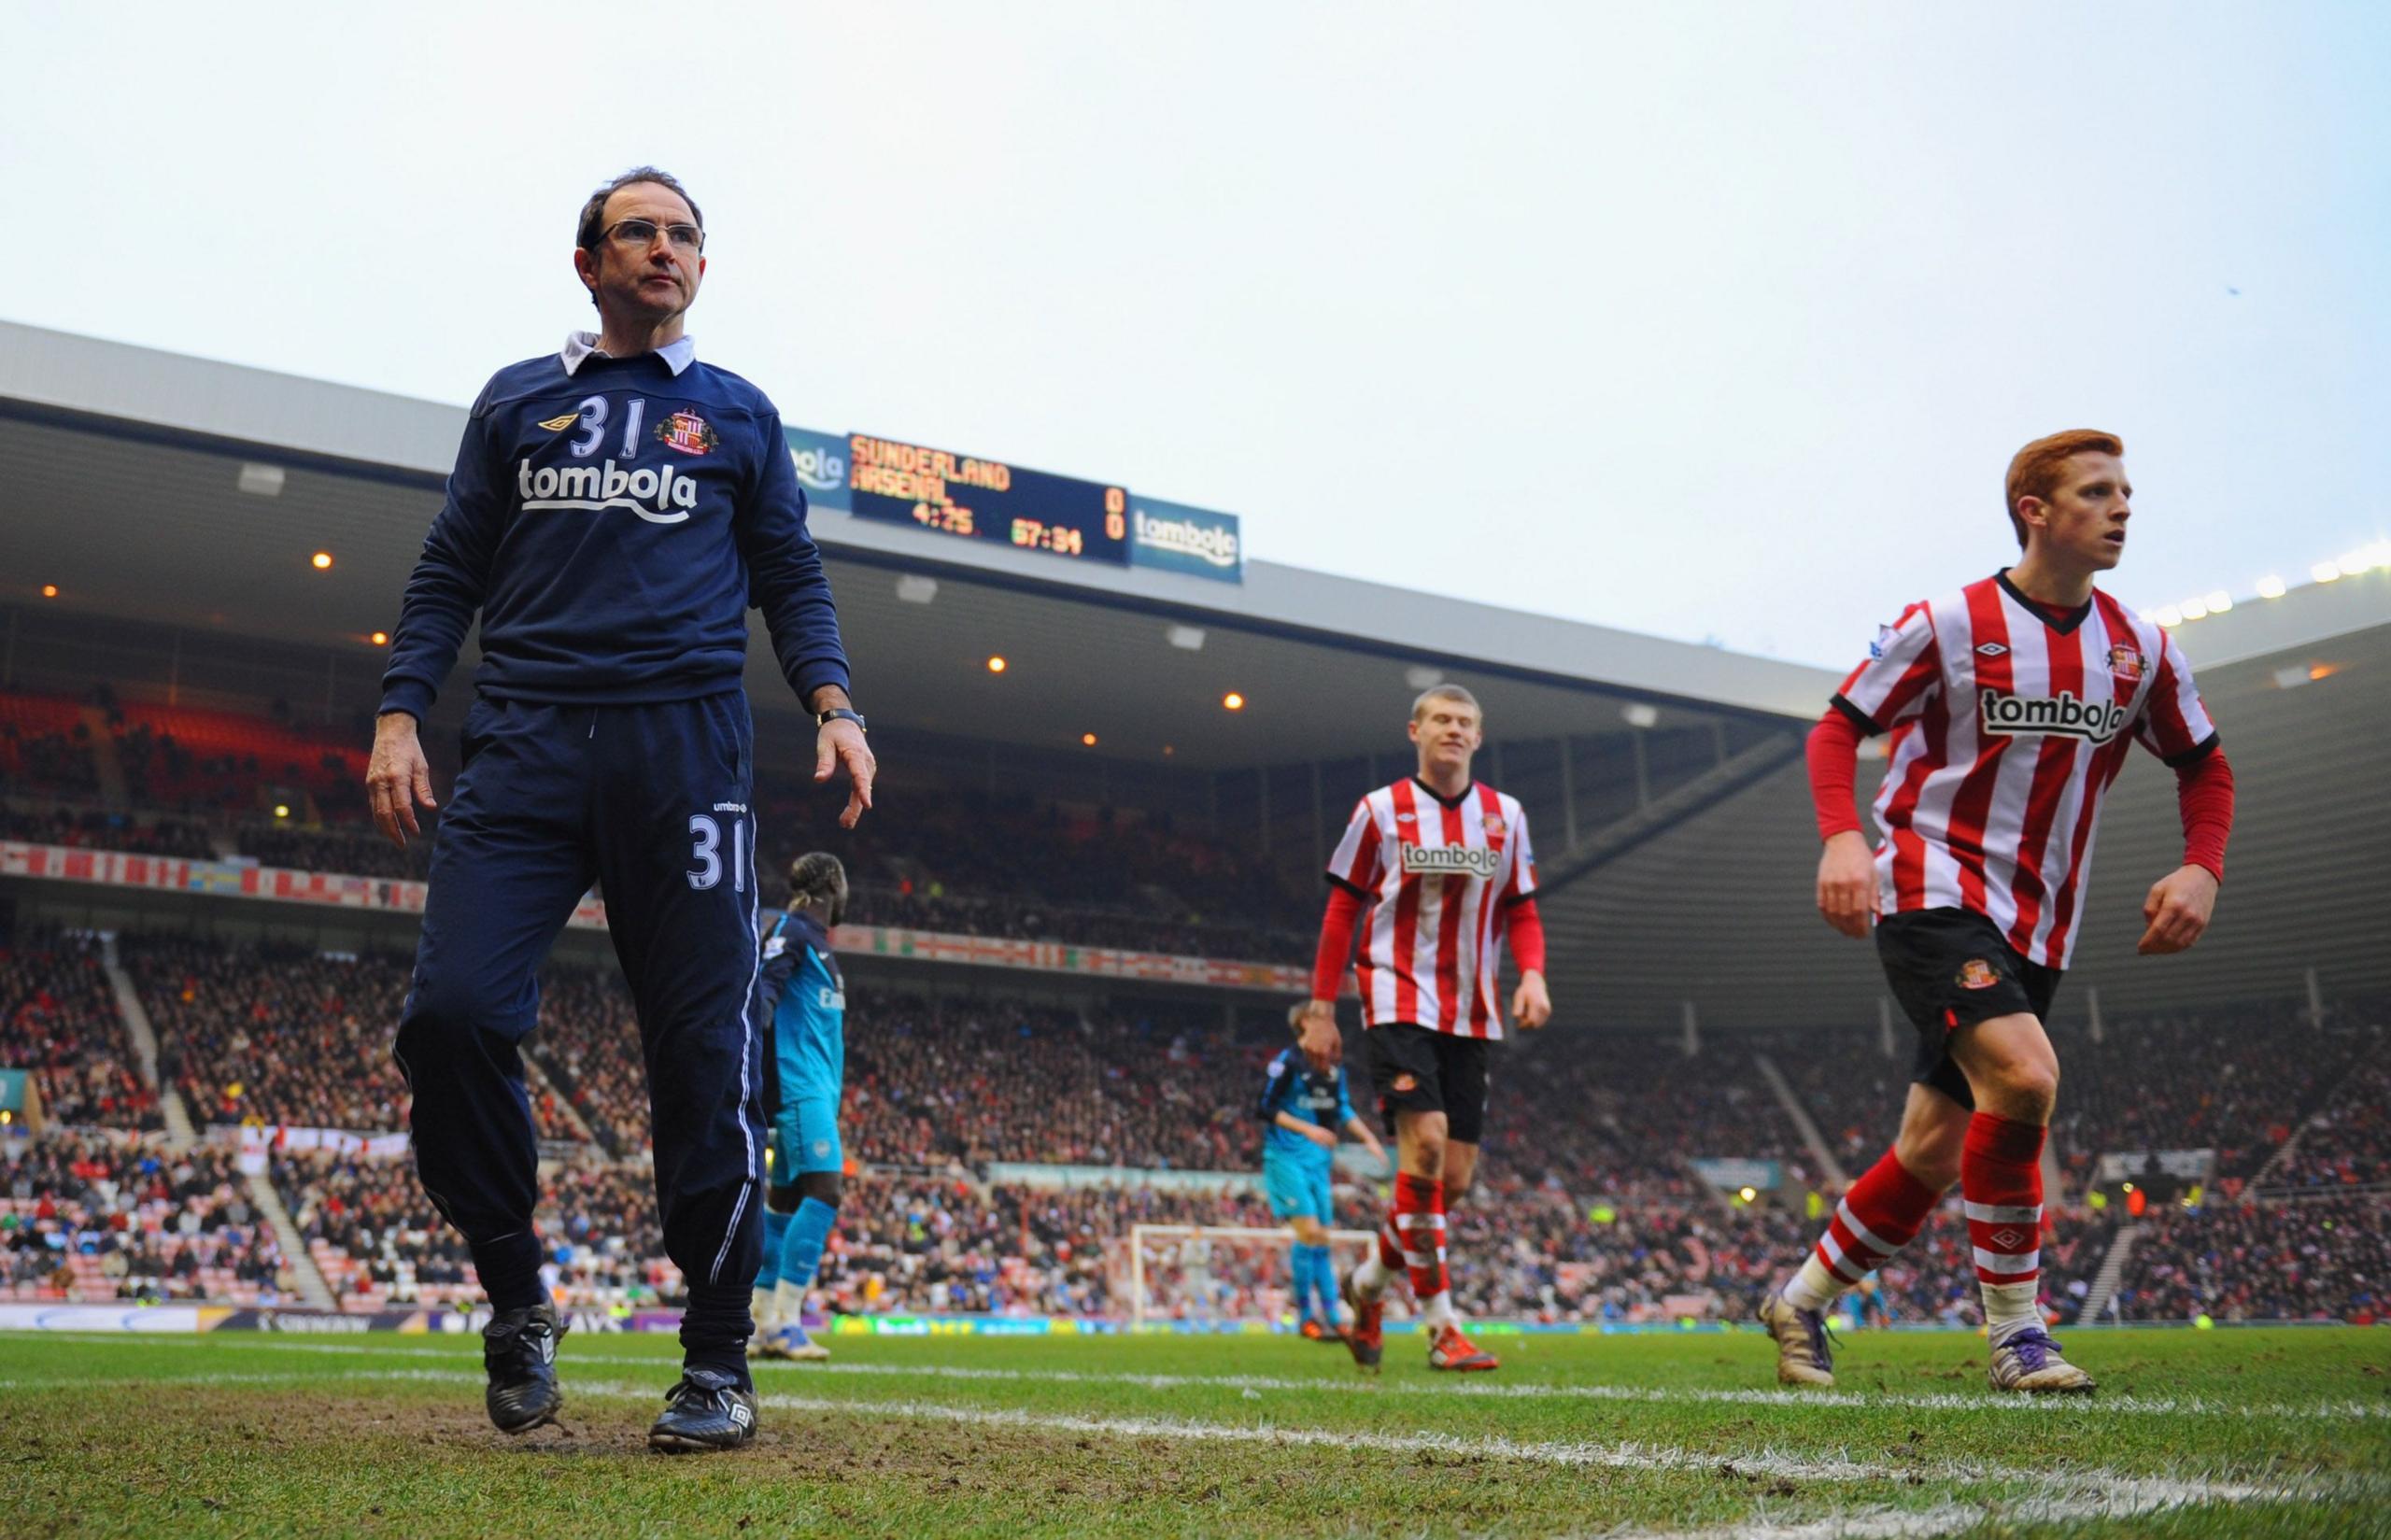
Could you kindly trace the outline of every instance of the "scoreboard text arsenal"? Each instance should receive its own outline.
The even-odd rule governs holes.
[[[856,433],[851,437],[848,473],[852,512],[858,517],[913,525],[936,532],[1122,566],[1129,565],[1128,495],[1121,488]]]

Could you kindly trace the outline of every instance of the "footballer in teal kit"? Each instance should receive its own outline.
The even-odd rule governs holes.
[[[829,1350],[809,1336],[801,1312],[842,1201],[844,1155],[838,1123],[843,1079],[845,988],[828,935],[845,915],[849,885],[838,857],[819,851],[797,857],[788,872],[788,906],[763,935],[756,1008],[763,1024],[766,1114],[771,1127],[771,1155],[761,1264],[756,1276],[754,1310],[759,1329],[749,1349],[752,1357],[804,1361],[827,1360]]]
[[[1340,1129],[1350,1131],[1383,1165],[1386,1155],[1375,1134],[1353,1111],[1344,1067],[1325,1064],[1296,1045],[1284,1049],[1270,1060],[1256,1115],[1267,1125],[1263,1163],[1266,1194],[1273,1217],[1290,1224],[1295,1235],[1290,1269],[1301,1334],[1309,1340],[1340,1341],[1335,1304],[1337,1285],[1330,1261],[1329,1232],[1333,1224],[1333,1159]],[[1294,1030],[1301,1031],[1299,1011],[1290,1017]]]

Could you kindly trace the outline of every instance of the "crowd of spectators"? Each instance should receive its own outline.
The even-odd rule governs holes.
[[[1224,1021],[1216,1003],[1056,1005],[1012,996],[916,993],[850,982],[845,1136],[858,1173],[820,1287],[840,1308],[1115,1313],[1125,1307],[1122,1243],[1133,1222],[1266,1224],[1245,1190],[1151,1186],[1135,1170],[1250,1171],[1262,1139],[1252,1099],[1284,1028],[1260,1011]],[[1781,1033],[1761,1040],[1717,1036],[1690,1056],[1675,1036],[1523,1040],[1499,1059],[1478,1188],[1454,1207],[1455,1289],[1470,1313],[1568,1320],[1735,1315],[1810,1244],[1833,1196],[1754,1063],[1756,1045],[1785,1073],[1848,1172],[1875,1157],[1895,1120],[1906,1066],[1860,1044]],[[162,1067],[202,1123],[290,1123],[369,1132],[404,1127],[404,1090],[387,1052],[407,982],[402,960],[127,937],[122,953],[160,1034]],[[540,1222],[559,1297],[589,1305],[678,1298],[679,1278],[660,1254],[648,1175],[644,1078],[630,1000],[614,968],[558,966],[545,976],[540,1026],[527,1045],[544,1137],[595,1136],[601,1148],[546,1167]],[[2391,1068],[2380,1029],[2333,1023],[2306,1072],[2282,1070],[2265,1031],[2172,1022],[2113,1025],[2104,1043],[2062,1044],[2081,1101],[2080,1149],[2115,1149],[2154,1130],[2139,1109],[2115,1129],[2090,1121],[2124,1100],[2102,1087],[2194,1042],[2205,1093],[2164,1068],[2149,1083],[2184,1118],[2166,1148],[2200,1134],[2253,1169],[2317,1096],[2323,1107],[2269,1186],[2343,1189],[2381,1180]],[[2387,1209],[2339,1200],[2150,1212],[2119,1308],[2129,1319],[2376,1310]],[[471,1293],[470,1261],[424,1200],[404,1161],[276,1151],[273,1174],[319,1263],[351,1304],[435,1302]],[[59,1122],[154,1123],[97,957],[79,941],[27,931],[0,955],[0,1048],[120,1067],[95,1093],[71,1076],[43,1092]],[[1973,1323],[1978,1308],[1964,1225],[1947,1211],[1859,1298],[1892,1321]],[[1268,1248],[1221,1244],[1156,1255],[1153,1275],[1167,1309],[1248,1314],[1282,1296],[1284,1259]],[[2114,1234],[2115,1213],[2086,1212],[2055,1193],[2044,1247],[2047,1306],[2062,1319],[2075,1312]],[[1691,1165],[1704,1156],[1776,1162],[1784,1178],[1773,1199],[1747,1205],[1716,1194]],[[988,1184],[993,1165],[1011,1162],[1125,1167],[1116,1184],[1056,1192]],[[227,1267],[247,1287],[263,1264],[117,1241],[126,1279]],[[262,1245],[244,1221],[180,1199],[174,1222]],[[1351,1193],[1340,1222],[1370,1228],[1379,1197]],[[1368,1110],[1366,1046],[1351,1055],[1357,1104]],[[2253,1137],[2225,1121],[2242,1114],[2281,1121]]]
[[[120,952],[158,1037],[161,1076],[179,1091],[195,1124],[280,1124],[362,1131],[403,1128],[407,1091],[388,1049],[406,987],[406,967],[387,957],[333,957],[299,949],[149,937],[126,937]]]
[[[1492,1165],[1526,1180],[1574,1193],[1685,1200],[1700,1190],[1691,1159],[1729,1157],[1777,1162],[1789,1182],[1812,1181],[1811,1161],[1790,1120],[1755,1068],[1749,1050],[1735,1038],[1712,1038],[1690,1056],[1676,1035],[1606,1034],[1576,1039],[1525,1038],[1498,1055],[1491,1082],[1485,1149]],[[1362,1058],[1354,1056],[1356,1085],[1366,1086]]]
[[[121,951],[159,1039],[161,1076],[179,1090],[195,1124],[284,1125],[370,1132],[405,1128],[408,1095],[389,1051],[411,975],[408,962],[392,956],[332,954],[289,947],[216,944],[183,939],[127,936]],[[532,1065],[526,1075],[538,1137],[570,1141],[584,1137],[555,1090]]]
[[[2327,1095],[2357,1046],[2345,1031],[2321,1031],[2300,1010],[2286,1005],[2111,1023],[2097,1042],[2083,1026],[2060,1026],[2053,1034],[2062,1077],[2054,1127],[2073,1173],[2100,1151],[2214,1148],[2219,1178],[2251,1178],[2299,1123]]]
[[[2217,1321],[2337,1319],[2370,1322],[2391,1318],[2391,1202],[2376,1194],[2310,1198],[2249,1206],[2230,1204],[2154,1208],[2144,1220],[2121,1278],[2116,1303],[2124,1320],[2186,1321],[2204,1314]]]
[[[2263,1183],[2270,1189],[2337,1189],[2391,1184],[2391,1035],[2375,1025],[2359,1033],[2361,1045],[2324,1108],[2308,1121],[2289,1154],[2267,1171]]]
[[[317,1151],[274,1151],[270,1178],[316,1263],[345,1308],[361,1309],[477,1301],[477,1285],[468,1249],[426,1199],[410,1162],[403,1158]],[[559,1302],[578,1307],[682,1301],[680,1274],[664,1256],[649,1169],[637,1164],[574,1160],[544,1166],[536,1222],[544,1246],[543,1276]]]
[[[963,934],[1299,964],[1308,960],[1323,897],[1318,884],[1290,882],[1247,841],[1205,837],[1166,813],[1081,808],[937,783],[912,789],[905,819],[870,823],[851,834],[830,830],[818,803],[793,782],[757,787],[770,838],[760,866],[769,890],[792,855],[825,841],[844,858],[857,890],[856,922]],[[137,817],[116,812],[40,819],[43,831],[73,835],[66,841],[206,857],[219,841],[267,866],[420,881],[428,873],[429,840],[393,848],[370,828],[361,789],[362,749],[335,729],[302,726],[283,701],[250,714],[122,701],[103,685],[89,692]],[[85,703],[57,698],[0,696],[0,790],[95,803],[103,783]]]
[[[177,1154],[153,1142],[118,1136],[51,1133],[34,1139],[0,1139],[0,1298],[19,1300],[227,1300],[256,1305],[296,1297],[299,1285],[267,1223],[251,1208],[245,1182],[226,1151],[203,1148]]]
[[[204,826],[173,817],[126,814],[77,804],[25,801],[0,804],[0,839],[80,849],[107,850],[181,858],[212,859],[217,852]]]
[[[134,1052],[93,941],[21,925],[0,942],[0,1067],[30,1069],[48,1122],[141,1130],[163,1127],[157,1097],[134,1070]]]
[[[815,1287],[821,1305],[839,1313],[954,1311],[1092,1316],[1129,1313],[1128,1241],[1135,1224],[1203,1225],[1270,1231],[1267,1210],[1252,1188],[1163,1188],[1128,1181],[1065,1189],[981,1183],[963,1172],[899,1174],[883,1170],[853,1176]],[[1508,1185],[1476,1192],[1454,1211],[1456,1301],[1472,1316],[1587,1321],[1741,1318],[1757,1295],[1798,1263],[1817,1225],[1794,1210],[1718,1199],[1590,1206],[1550,1188]],[[472,1298],[473,1270],[460,1242],[441,1226],[403,1160],[315,1152],[275,1155],[274,1179],[317,1260],[350,1308]],[[581,1306],[681,1302],[681,1276],[662,1255],[646,1169],[634,1164],[570,1163],[545,1171],[539,1217],[548,1285],[561,1303]],[[1252,1319],[1285,1308],[1287,1255],[1281,1244],[1224,1236],[1150,1239],[1146,1258],[1147,1310],[1156,1316]],[[1965,1229],[1954,1204],[1874,1287],[1870,1320],[1974,1325],[1981,1318]],[[2072,1319],[2113,1235],[2107,1222],[2075,1211],[2057,1211],[2044,1242],[2046,1306],[2059,1320]],[[1339,1224],[1367,1231],[1380,1219],[1375,1192],[1349,1193]]]
[[[24,702],[0,700],[0,794],[84,799],[95,798],[100,790],[99,771],[89,725],[74,719],[71,710],[62,716],[50,712],[22,710]]]
[[[364,813],[364,749],[339,728],[302,726],[287,702],[276,699],[262,715],[119,701],[105,685],[93,692],[105,716],[128,793],[137,803],[227,818],[256,814],[272,806],[313,803],[315,816],[355,821]]]
[[[536,1031],[523,1045],[527,1054],[575,1110],[595,1138],[608,1151],[622,1157],[651,1149],[645,1073],[635,1013],[627,986],[613,968],[551,967],[543,977]]]
[[[2294,1007],[2256,1006],[2196,1016],[2110,1022],[2097,1042],[2080,1024],[2050,1028],[2061,1072],[2051,1137],[2069,1194],[2083,1194],[2101,1151],[2214,1148],[2218,1178],[2246,1180],[2257,1172],[2303,1118],[2347,1084],[2350,1072],[2384,1059],[2382,1035],[2333,1022],[2321,1031]],[[1883,1152],[1897,1128],[1908,1086],[1910,1038],[1903,1026],[1896,1058],[1883,1056],[1875,1030],[1772,1033],[1747,1039],[1784,1073],[1846,1175],[1856,1176]],[[2367,1160],[2366,1106],[2341,1096],[2356,1136],[2351,1169]],[[2286,1040],[2301,1043],[2300,1052],[2282,1052]]]
[[[1007,899],[1015,909],[1106,911],[1179,924],[1284,931],[1308,947],[1317,931],[1324,891],[1317,883],[1289,883],[1251,841],[1211,838],[1185,827],[1167,812],[1142,815],[1108,807],[1082,812],[1017,795],[991,795],[976,787],[923,786],[906,799],[905,818],[866,822],[832,844],[858,883],[892,884],[931,902],[967,896]],[[806,847],[810,824],[827,840],[817,798],[800,798],[793,787],[760,789],[771,871]]]
[[[438,820],[435,810],[418,809],[418,820],[426,837],[413,840],[403,849],[367,828],[338,826],[304,827],[284,824],[244,824],[231,831],[236,851],[263,866],[395,880],[423,880],[428,874],[432,832]]]
[[[1551,1320],[1644,1321],[1676,1314],[1703,1319],[1740,1319],[1754,1299],[1797,1266],[1824,1225],[1823,1214],[1809,1214],[1798,1191],[1782,1194],[1790,1201],[1745,1204],[1720,1194],[1588,1202],[1550,1187],[1497,1184],[1473,1193],[1453,1213],[1455,1297],[1473,1314]],[[1893,1322],[1974,1325],[1983,1319],[1967,1231],[1954,1194],[1904,1251],[1847,1303]],[[2061,1320],[2073,1318],[2115,1232],[2100,1216],[2054,1207],[2044,1242],[2045,1307]]]

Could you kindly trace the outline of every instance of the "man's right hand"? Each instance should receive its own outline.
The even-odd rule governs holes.
[[[1337,1025],[1333,1002],[1314,999],[1302,1009],[1298,1039],[1300,1048],[1317,1066],[1333,1067],[1341,1061],[1342,1038]]]
[[[417,718],[402,711],[379,714],[366,780],[370,806],[376,827],[398,847],[404,850],[409,837],[421,835],[415,807],[436,808],[429,765],[419,744]]]
[[[1307,1124],[1304,1130],[1305,1137],[1323,1148],[1333,1151],[1337,1148],[1339,1141],[1337,1134],[1333,1131],[1316,1124]]]
[[[1824,841],[1817,880],[1817,903],[1821,914],[1832,928],[1856,939],[1866,939],[1873,915],[1875,883],[1875,860],[1864,837],[1857,831],[1844,831]]]

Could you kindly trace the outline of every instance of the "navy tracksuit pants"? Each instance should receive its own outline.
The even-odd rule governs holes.
[[[539,967],[593,878],[601,885],[613,943],[635,1000],[651,1102],[655,1177],[665,1248],[690,1291],[682,1336],[689,1360],[744,1378],[750,1283],[759,1264],[764,1161],[759,1041],[750,1006],[758,968],[751,718],[742,691],[642,705],[561,705],[481,699],[465,720],[463,768],[437,829],[416,968],[393,1051],[413,1093],[412,1142],[424,1190],[468,1241],[494,1309],[516,1308],[543,1299],[532,1219],[538,1191],[536,1140],[518,1046],[536,1023]]]

